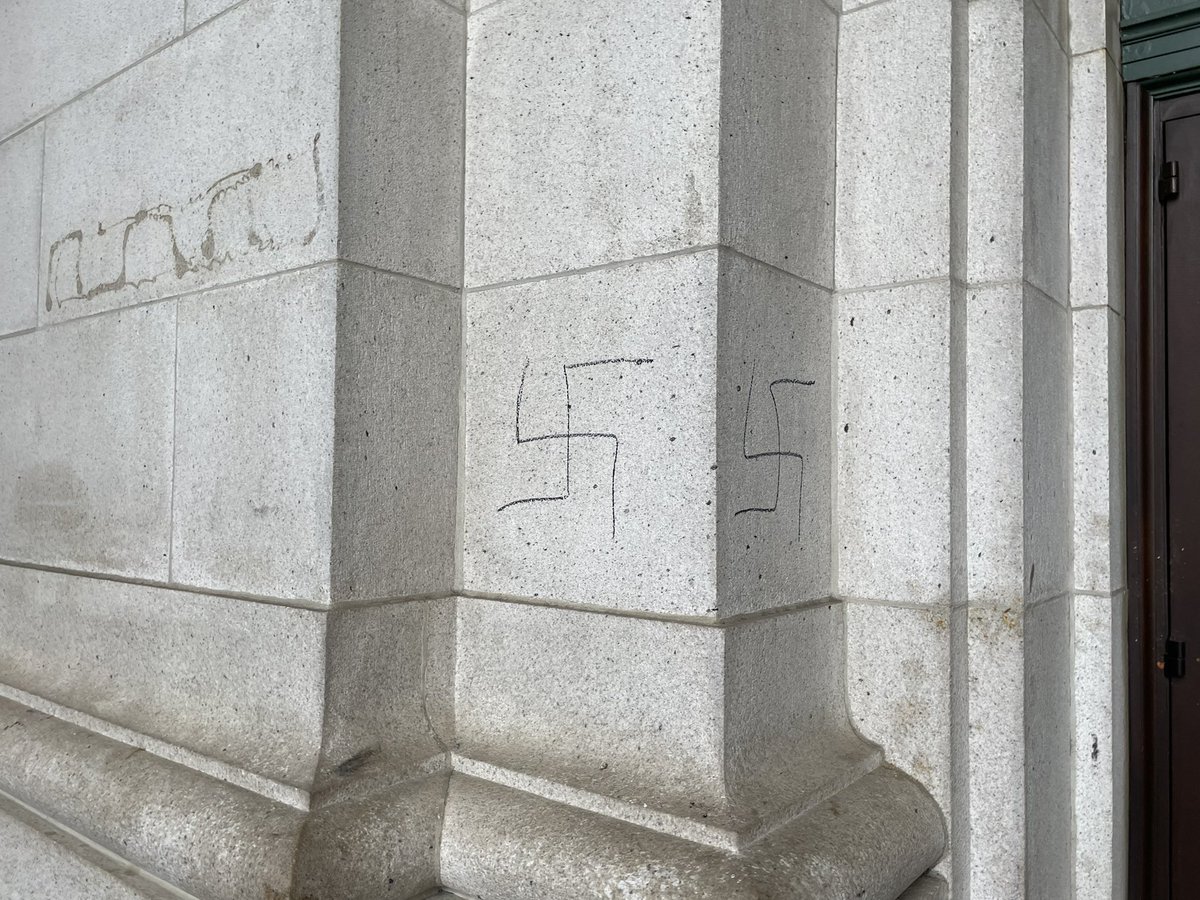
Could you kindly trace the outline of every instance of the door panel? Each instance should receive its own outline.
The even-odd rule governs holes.
[[[1163,196],[1163,226],[1165,317],[1168,594],[1168,639],[1185,645],[1181,676],[1169,678],[1171,880],[1172,898],[1200,897],[1200,708],[1200,459],[1200,114],[1163,121]],[[1173,169],[1172,162],[1178,166],[1177,196],[1171,195]],[[1164,660],[1164,678],[1175,664],[1170,658]],[[1175,647],[1168,643],[1163,649],[1169,658]]]

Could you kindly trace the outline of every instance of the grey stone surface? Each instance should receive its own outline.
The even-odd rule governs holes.
[[[302,839],[294,857],[295,873],[289,898],[323,900],[396,897],[413,898],[428,896],[438,885],[439,840],[448,789],[449,773],[393,779],[363,798],[316,808],[309,816]]]
[[[1129,764],[1130,732],[1128,708],[1129,700],[1129,679],[1128,642],[1124,639],[1128,632],[1128,591],[1122,591],[1111,597],[1113,643],[1111,668],[1112,736],[1111,755],[1113,811],[1111,825],[1112,829],[1111,862],[1113,884],[1119,897],[1121,887],[1128,884],[1129,852],[1131,845],[1129,838],[1129,808],[1131,769]],[[1080,699],[1080,705],[1088,703],[1087,699]]]
[[[188,0],[186,7],[186,25],[187,29],[193,29],[236,4],[239,0]]]
[[[464,598],[458,600],[456,711],[456,753],[513,770],[532,769],[541,776],[586,790],[628,800],[639,799],[657,809],[688,809],[689,802],[701,802],[700,814],[716,812],[723,786],[724,637],[721,630],[708,627]]]
[[[1096,50],[1107,49],[1115,54],[1120,42],[1119,38],[1120,4],[1119,0],[1068,0],[1070,50],[1072,54],[1084,54]]]
[[[833,282],[835,171],[835,135],[829,126],[836,114],[837,15],[823,3],[774,0],[768,3],[723,3],[721,111],[720,232],[723,244],[830,288]]]
[[[166,578],[169,548],[175,321],[174,304],[159,304],[0,340],[0,404],[5,424],[0,431],[0,558],[153,579]]]
[[[352,265],[338,266],[335,406],[332,480],[331,597],[343,601],[449,592],[454,578],[458,447],[458,400],[460,357],[460,294]],[[299,327],[312,327],[308,318]]]
[[[331,264],[199,294],[180,301],[173,576],[183,584],[316,602],[368,599],[449,592],[453,576],[457,432],[458,294],[431,285],[354,266]]]
[[[262,898],[269,889],[287,897],[292,859],[305,814],[297,810],[44,715],[0,699],[0,789],[103,846],[117,849],[132,864],[148,867],[184,891],[202,896],[229,898]]]
[[[974,897],[1021,897],[1025,886],[1025,761],[1024,620],[1021,608],[967,608],[968,736],[969,793],[966,799],[971,821],[959,823],[970,830],[970,889]]]
[[[1105,49],[1071,59],[1070,134],[1070,246],[1071,260],[1070,301],[1073,306],[1110,306],[1119,311],[1123,310],[1124,280],[1123,255],[1123,161],[1124,139],[1122,83],[1117,67]]]
[[[1070,897],[1074,862],[1069,849],[1073,839],[1072,744],[1071,687],[1071,597],[1062,596],[1029,607],[1026,615],[1025,705],[1026,735],[1026,890],[1030,897]]]
[[[394,773],[391,781],[366,794],[315,807],[310,813],[278,803],[117,742],[0,699],[0,790],[24,801],[36,797],[39,810],[103,847],[116,848],[131,865],[147,867],[189,896],[239,900],[300,897],[324,900],[387,895],[420,896],[436,888],[435,848],[449,776],[442,771]],[[346,781],[356,780],[358,769],[349,765],[338,774]]]
[[[1002,608],[1020,605],[1024,596],[1023,555],[1024,524],[1022,415],[1025,390],[1023,386],[1023,290],[1019,283],[967,289],[965,296],[966,341],[965,360],[966,367],[965,392],[966,583],[964,600],[977,604],[993,604]]]
[[[178,583],[276,597],[329,602],[330,585],[337,269],[332,264],[181,299],[179,317],[172,576]]]
[[[720,897],[735,900],[765,897],[884,900],[896,897],[939,856],[945,839],[940,814],[921,788],[892,769],[882,768],[762,840],[738,857],[478,780],[457,776],[451,782],[442,847],[442,877],[450,889],[471,897],[493,892],[514,900],[574,900],[580,896],[652,896],[666,898]]]
[[[1072,489],[1074,544],[1073,548],[1074,586],[1077,590],[1109,592],[1125,586],[1125,546],[1123,446],[1124,434],[1121,410],[1124,390],[1123,347],[1124,322],[1108,308],[1076,310],[1073,315],[1073,484]]]
[[[328,614],[321,761],[314,789],[316,806],[333,805],[395,779],[398,772],[407,774],[439,767],[454,738],[455,616],[453,599],[337,609]]]
[[[1064,308],[1030,285],[1024,287],[1024,373],[1023,442],[1025,458],[1024,488],[1025,506],[1025,592],[1028,600],[1040,600],[1066,593],[1071,587],[1071,503],[1072,457],[1070,418],[1072,374],[1071,315]]]
[[[0,899],[5,900],[156,900],[171,900],[179,895],[152,882],[132,866],[104,854],[10,799],[0,796]]]
[[[849,704],[855,726],[867,739],[881,743],[890,762],[920,781],[952,820],[955,814],[951,802],[950,611],[945,608],[913,608],[851,602],[846,604],[847,680]]]
[[[458,600],[455,767],[637,825],[734,849],[841,789],[878,764],[878,754],[848,729],[841,673],[841,606],[832,604],[721,628],[465,598]],[[805,692],[786,692],[786,685],[810,684]]]
[[[467,404],[465,586],[470,590],[696,615],[730,615],[829,596],[829,335],[832,300],[825,292],[734,254],[708,252],[466,295]],[[684,338],[670,328],[686,321]]]
[[[340,107],[338,126],[338,251],[340,257],[449,284],[460,284],[462,266],[463,108],[463,46],[466,17],[436,0],[341,0]]]
[[[151,865],[174,884],[195,895],[238,898],[260,895],[310,897],[380,896],[399,884],[407,896],[418,896],[436,885],[435,851],[448,775],[422,764],[406,769],[398,756],[383,774],[372,770],[388,754],[358,753],[332,768],[310,814],[306,815],[49,717],[0,700],[0,789],[36,800],[50,814],[101,844],[117,845],[132,864]],[[915,784],[883,769],[822,794],[800,817],[766,834],[748,850],[749,863],[740,857],[508,789],[460,778],[448,812],[460,817],[441,831],[442,879],[461,890],[447,870],[449,862],[483,870],[494,864],[495,840],[462,854],[471,834],[461,834],[464,825],[487,828],[498,810],[488,803],[488,791],[504,796],[505,840],[527,840],[531,825],[521,814],[533,802],[537,829],[558,818],[562,840],[541,852],[532,897],[565,896],[552,861],[588,846],[597,828],[612,837],[598,848],[628,862],[629,842],[660,855],[667,868],[651,867],[645,886],[680,862],[691,870],[676,896],[708,895],[749,878],[772,896],[890,896],[926,868],[939,852],[944,838],[938,810]],[[344,661],[350,680],[333,689],[335,710],[352,697],[356,716],[377,714],[379,719],[332,727],[347,739],[326,746],[330,762],[340,757],[338,746],[357,746],[353,733],[359,725],[378,735],[382,724],[413,717],[393,709],[374,711],[359,704],[373,692],[385,697],[394,690],[413,704],[412,672],[397,681],[368,636],[407,621],[442,612],[433,605],[405,605],[330,613],[350,629],[334,626],[332,658]],[[835,647],[829,636],[813,631],[808,617],[816,615],[838,630],[834,606],[796,615],[792,636],[779,643],[777,627],[765,619],[737,627],[772,630],[779,649],[805,634],[816,646]],[[746,633],[747,648],[766,649],[766,673],[794,665],[795,649],[779,654],[764,632]],[[580,857],[565,872],[575,892],[591,867]],[[445,639],[445,618],[440,626],[408,632],[418,642]],[[807,854],[823,860],[833,853],[840,864],[815,870]],[[748,722],[766,709],[747,695]],[[398,660],[426,656],[401,642]],[[463,785],[478,785],[484,793],[463,798]],[[132,820],[139,822],[136,840],[127,838]],[[444,674],[432,674],[432,683],[447,684]],[[221,861],[236,848],[237,862]],[[804,665],[826,666],[815,658]],[[756,729],[773,724],[761,718]]]
[[[466,590],[559,599],[650,611],[705,615],[716,611],[716,446],[718,254],[710,251],[467,295],[465,312],[465,498],[463,580]],[[595,437],[564,438],[568,432]]]
[[[0,335],[34,327],[37,323],[38,255],[42,174],[43,127],[39,124],[0,144]]]
[[[842,596],[924,603],[948,603],[950,594],[950,399],[950,285],[944,281],[841,296],[838,305],[838,409],[835,424],[838,446],[838,516],[839,592]]]
[[[332,0],[252,0],[55,114],[47,125],[42,233],[42,322],[54,321],[298,266],[333,257],[335,245],[337,83],[337,18],[340,4]]]
[[[914,882],[897,900],[949,900],[950,894],[948,885],[940,876],[926,875]]]
[[[1117,845],[1114,821],[1123,815],[1117,804],[1117,777],[1122,763],[1117,756],[1123,735],[1114,725],[1114,695],[1122,689],[1122,658],[1117,648],[1127,639],[1119,613],[1121,598],[1075,595],[1072,606],[1074,733],[1072,739],[1074,804],[1079,813],[1074,820],[1075,873],[1074,880],[1078,900],[1101,900],[1118,894],[1123,887],[1113,855]]]
[[[1026,139],[1025,164],[1024,241],[1025,278],[1044,293],[1061,303],[1068,303],[1070,274],[1069,207],[1069,99],[1070,81],[1068,60],[1056,37],[1033,5],[1026,5],[1024,37],[1024,122]],[[1045,0],[1057,4],[1061,0]]]
[[[1024,5],[1013,0],[974,0],[967,7],[969,35],[967,106],[966,214],[965,219],[966,262],[963,277],[970,283],[1014,280],[1022,278],[1025,150],[1023,91],[1024,67],[1023,53]]]
[[[5,5],[6,51],[0,59],[0,83],[6,86],[0,98],[0,140],[166,43],[182,31],[184,0],[106,0],[98,4],[62,4],[52,0],[19,0]]]
[[[1048,32],[1059,44],[1066,45],[1068,36],[1069,10],[1070,0],[1033,0],[1028,6],[1028,18],[1038,17],[1041,21],[1041,27],[1048,27]]]
[[[895,897],[945,893],[929,866],[971,897],[1108,897],[1124,880],[1124,604],[1120,509],[1120,92],[1103,42],[1115,19],[1108,0],[846,3],[750,3],[506,0],[466,18],[457,0],[188,0],[189,35],[15,136],[3,124],[14,103],[71,97],[178,33],[183,5],[107,0],[82,38],[78,14],[20,0],[15,21],[33,26],[0,72],[48,71],[0,100],[0,172],[40,167],[41,128],[48,138],[45,216],[27,179],[1,192],[0,330],[27,330],[38,307],[43,331],[0,340],[0,473],[0,556],[145,582],[171,578],[173,485],[176,589],[0,567],[0,693],[63,721],[0,704],[0,786],[203,897],[427,898],[443,879],[464,896]],[[0,863],[41,846],[70,897],[78,861],[0,811]],[[943,855],[942,814],[918,786],[877,765],[883,752],[933,790],[954,827],[954,856]],[[427,282],[460,284],[464,240],[472,285],[599,269],[460,295]],[[33,210],[48,226],[40,250],[27,242]],[[832,286],[836,261],[840,303],[793,276]],[[177,306],[180,392],[172,421]],[[134,311],[113,308],[187,294]]]
[[[1021,436],[1021,415],[1025,392],[1022,386],[1022,291],[1019,282],[967,289],[964,297],[966,325],[965,445],[966,513],[966,600],[974,604],[1019,605],[1024,595],[1024,472]]]
[[[883,3],[846,15],[841,20],[839,40],[837,227],[836,279],[840,290],[945,275],[949,268],[950,87],[950,6],[939,0],[905,0],[899,3]]]
[[[852,783],[882,762],[882,754],[853,731],[848,718],[844,647],[840,640],[844,630],[844,605],[837,602],[772,616],[740,621],[725,628],[725,723],[724,748],[726,791],[734,806],[743,806],[757,813],[755,837]],[[802,692],[792,688],[801,683],[809,687]]]
[[[717,601],[714,605],[726,616],[788,605],[831,596],[831,366],[830,339],[834,297],[753,261],[722,251],[719,280],[717,360]]]
[[[676,0],[634,5],[614,0],[578,4],[569,0],[525,0],[482,8],[469,22],[466,202],[467,284],[496,283],[717,242],[721,7],[706,0]]]
[[[320,746],[325,692],[325,618],[319,612],[11,567],[0,567],[0,618],[7,624],[0,634],[0,682],[116,724],[288,784],[308,789],[314,778]]]

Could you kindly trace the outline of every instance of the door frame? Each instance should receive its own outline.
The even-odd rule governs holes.
[[[1161,159],[1163,123],[1173,113],[1200,114],[1200,71],[1148,81],[1127,83],[1125,163],[1126,200],[1125,347],[1127,499],[1129,787],[1129,900],[1168,898],[1170,887],[1170,811],[1169,682],[1159,668],[1168,634],[1167,577],[1165,346],[1165,283],[1163,267],[1154,250],[1163,242],[1163,207],[1157,197],[1157,159]]]

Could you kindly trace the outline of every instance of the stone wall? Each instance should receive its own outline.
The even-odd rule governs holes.
[[[458,0],[105,0],[102,12],[30,0],[11,11],[0,91],[0,805],[0,872],[22,895],[267,897],[422,897],[441,884],[471,896],[894,897],[932,865],[957,897],[1119,897],[1123,890],[1123,544],[1121,446],[1120,105],[1111,12],[1099,1],[793,2]]]
[[[0,788],[14,807],[51,820],[31,842],[65,828],[127,863],[46,864],[36,896],[93,896],[91,882],[130,892],[129,862],[195,896],[337,895],[336,883],[362,886],[384,875],[418,892],[438,885],[436,840],[448,779],[444,739],[451,719],[453,615],[445,599],[454,588],[460,339],[464,12],[433,0],[393,3],[328,0],[160,3],[122,1],[62,10],[45,2],[18,3],[6,23],[6,89],[0,110],[4,283],[0,290],[0,473],[0,672],[5,742]],[[359,826],[354,852],[344,859],[331,835]]]

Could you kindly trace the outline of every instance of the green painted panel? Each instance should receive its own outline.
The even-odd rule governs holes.
[[[1121,18],[1123,27],[1127,21],[1158,17],[1198,5],[1192,0],[1121,0]]]
[[[1140,81],[1184,72],[1200,66],[1200,47],[1195,47],[1178,52],[1146,60],[1123,64],[1123,78],[1127,81]]]
[[[1138,6],[1142,8],[1157,7],[1155,11],[1136,17],[1123,17],[1121,27],[1123,77],[1128,81],[1137,81],[1173,74],[1200,64],[1200,0],[1122,0],[1126,7]]]

